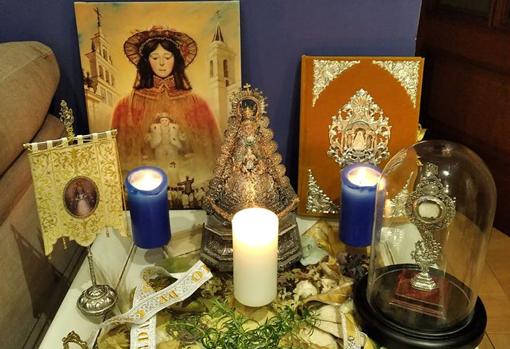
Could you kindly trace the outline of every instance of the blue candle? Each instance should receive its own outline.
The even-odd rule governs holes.
[[[168,181],[167,177],[163,171],[157,167],[143,166],[134,169],[128,173],[125,182],[128,195],[128,204],[131,216],[133,240],[136,246],[147,249],[161,247],[168,243],[171,237],[169,217],[169,210],[167,194]]]
[[[374,216],[376,189],[379,178],[381,174],[380,170],[375,166],[363,163],[356,163],[348,166],[343,169],[341,174],[342,180],[341,193],[341,200],[340,239],[348,245],[355,247],[363,247],[371,244],[373,220]]]

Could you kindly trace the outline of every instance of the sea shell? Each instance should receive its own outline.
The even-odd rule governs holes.
[[[321,293],[326,293],[334,289],[334,288],[338,287],[338,283],[335,280],[327,278],[324,278],[320,280],[320,283],[322,287]]]
[[[311,282],[307,280],[303,280],[303,281],[298,282],[294,290],[294,292],[295,298],[300,299],[305,299],[309,297],[314,296],[318,294],[318,290],[317,289]]]

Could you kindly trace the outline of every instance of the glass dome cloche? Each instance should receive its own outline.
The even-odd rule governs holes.
[[[356,285],[354,295],[355,304],[364,331],[379,344],[392,349],[407,348],[474,348],[482,339],[486,324],[486,313],[478,293],[496,207],[496,189],[492,176],[483,161],[473,152],[460,144],[444,141],[423,141],[399,152],[387,164],[378,182],[370,263],[368,275]]]

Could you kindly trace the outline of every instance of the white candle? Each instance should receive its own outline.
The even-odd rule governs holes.
[[[276,298],[277,292],[278,235],[279,223],[278,216],[265,208],[249,208],[240,211],[234,215],[232,220],[234,296],[241,303],[247,306],[257,307],[269,304]]]

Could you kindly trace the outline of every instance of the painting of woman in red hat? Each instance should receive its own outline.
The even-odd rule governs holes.
[[[150,165],[162,168],[169,177],[169,199],[171,208],[199,208],[198,200],[180,200],[185,196],[186,186],[191,185],[193,191],[201,187],[206,187],[212,176],[231,108],[229,98],[230,94],[241,87],[240,52],[239,3],[235,1],[190,2],[76,2],[75,9],[84,81],[85,98],[90,132],[100,132],[110,129],[117,129],[117,141],[122,171],[125,174],[136,166]]]
[[[121,159],[134,165],[147,160],[156,160],[156,153],[158,165],[165,167],[173,162],[178,166],[172,166],[175,177],[189,175],[196,176],[200,167],[211,173],[221,144],[221,139],[218,124],[206,101],[194,92],[185,71],[186,67],[192,63],[197,53],[196,42],[186,34],[160,27],[154,27],[150,30],[136,33],[124,43],[124,50],[129,60],[137,67],[137,77],[132,93],[120,100],[114,111],[111,127],[118,130],[118,145]],[[178,143],[186,143],[174,156],[165,159],[159,154],[172,154],[160,152],[158,147],[167,148]],[[156,147],[148,142],[148,137],[154,139],[159,128],[161,143]],[[173,125],[173,130],[180,129],[173,137],[170,132],[163,132],[170,119]],[[169,116],[160,123],[162,114]]]

